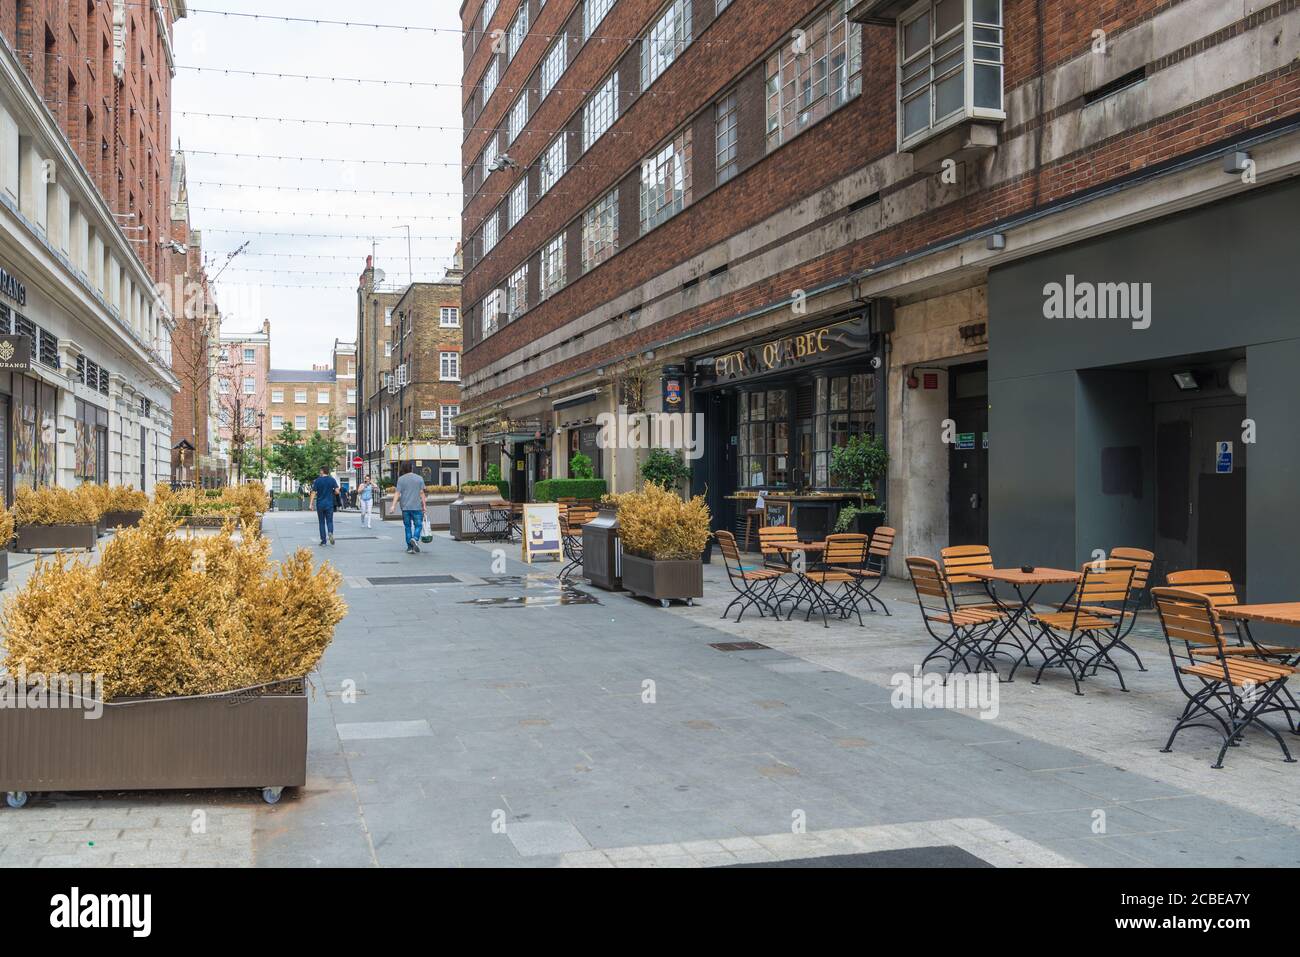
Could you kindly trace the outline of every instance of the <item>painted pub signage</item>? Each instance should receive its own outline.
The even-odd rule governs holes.
[[[715,376],[718,381],[733,381],[794,368],[804,364],[821,362],[849,356],[867,350],[871,343],[866,317],[856,317],[849,320],[808,330],[716,356],[714,366]]]

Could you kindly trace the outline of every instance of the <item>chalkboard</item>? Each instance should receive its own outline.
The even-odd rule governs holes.
[[[787,501],[779,503],[767,503],[766,508],[766,525],[770,527],[773,526],[787,526],[791,523],[789,519],[790,505]]]

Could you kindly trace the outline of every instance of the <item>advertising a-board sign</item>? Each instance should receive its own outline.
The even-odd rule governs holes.
[[[562,549],[558,503],[528,503],[523,506],[523,557],[526,562],[531,564],[537,556],[552,555],[558,558],[562,555]]]

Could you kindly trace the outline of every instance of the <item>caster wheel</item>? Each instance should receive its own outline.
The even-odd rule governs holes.
[[[280,801],[283,789],[282,787],[264,787],[261,793],[264,802],[269,805],[275,805]]]
[[[12,791],[6,793],[6,802],[9,807],[16,809],[22,808],[28,802],[29,796],[28,792],[22,791]]]
[[[689,608],[694,606],[694,598],[686,598],[686,604]]]
[[[659,603],[660,603],[661,608],[667,609],[670,605],[670,601],[666,599],[660,599]]]

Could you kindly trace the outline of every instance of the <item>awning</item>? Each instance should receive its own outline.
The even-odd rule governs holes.
[[[602,394],[603,388],[596,387],[553,401],[553,410],[557,412],[561,410],[577,406],[589,402]]]

